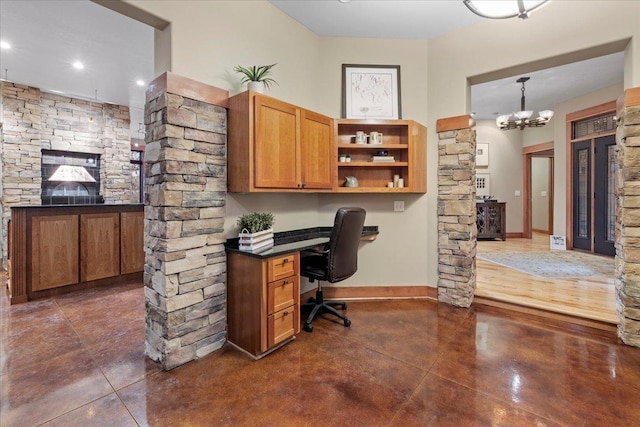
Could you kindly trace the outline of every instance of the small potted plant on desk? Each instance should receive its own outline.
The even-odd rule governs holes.
[[[267,212],[261,213],[255,212],[242,215],[237,222],[240,231],[239,236],[239,250],[252,251],[270,247],[274,245],[273,232],[273,225],[275,221],[273,214]]]
[[[272,68],[277,64],[275,63],[270,65],[243,67],[238,65],[234,69],[234,71],[244,75],[240,83],[248,83],[248,89],[260,93],[264,93],[264,89],[269,88],[271,84],[279,84],[269,76]]]

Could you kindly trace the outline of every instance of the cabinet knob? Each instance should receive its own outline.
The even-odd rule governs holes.
[[[284,258],[283,261],[283,265],[289,262],[289,259],[288,258]]]
[[[283,317],[287,316],[290,314],[288,313],[290,312],[286,311],[284,312],[283,313]]]

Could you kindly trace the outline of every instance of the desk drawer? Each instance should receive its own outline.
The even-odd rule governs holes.
[[[267,298],[267,313],[272,314],[295,304],[297,300],[297,296],[299,295],[299,276],[293,276],[288,278],[268,283]]]
[[[298,315],[299,309],[297,305],[294,305],[268,316],[268,346],[271,347],[295,335],[296,329],[296,325],[299,325],[299,319]]]
[[[293,276],[297,276],[299,271],[299,254],[297,253],[281,256],[269,258],[267,262],[268,267],[267,270],[267,281],[271,282]]]

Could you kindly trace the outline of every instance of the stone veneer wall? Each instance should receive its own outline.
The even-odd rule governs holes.
[[[439,146],[438,187],[438,300],[455,306],[468,307],[472,304],[476,283],[475,257],[477,243],[475,177],[475,160],[476,138],[475,130],[470,129],[468,115],[460,117],[438,121]]]
[[[131,196],[129,120],[129,107],[97,103],[44,92],[37,88],[3,81],[1,85],[4,117],[2,142],[3,222],[3,260],[7,254],[7,223],[10,217],[10,207],[18,205],[41,205],[41,149],[47,149],[101,154],[102,162],[101,180],[102,186],[101,191],[106,203],[129,203]]]
[[[145,154],[145,243],[146,261],[144,275],[146,306],[146,325],[145,352],[151,359],[161,362],[164,369],[168,370],[205,355],[221,347],[226,340],[226,266],[224,225],[226,192],[226,109],[212,104],[181,95],[183,84],[195,89],[195,94],[214,88],[166,72],[149,86],[153,91],[157,86],[166,87],[158,93],[148,92],[145,116],[147,143]]]
[[[618,172],[616,181],[618,202],[617,206],[616,251],[616,280],[617,310],[619,319],[618,336],[626,344],[640,347],[640,88],[626,90],[627,101],[633,98],[633,102],[624,102],[618,107],[617,151]]]

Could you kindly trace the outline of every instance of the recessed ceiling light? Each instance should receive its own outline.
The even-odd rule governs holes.
[[[50,91],[53,93],[59,94],[63,94],[64,93],[63,91],[51,89]]]
[[[337,0],[341,3],[349,3],[352,1],[350,0]]]
[[[84,65],[83,63],[79,61],[75,61],[73,64],[73,67],[78,70],[80,70],[84,69]]]
[[[0,40],[0,48],[3,49],[10,49],[11,47],[11,45],[7,42],[3,40]]]
[[[145,84],[146,83],[142,80],[137,80],[136,83],[138,86],[144,86]]]

